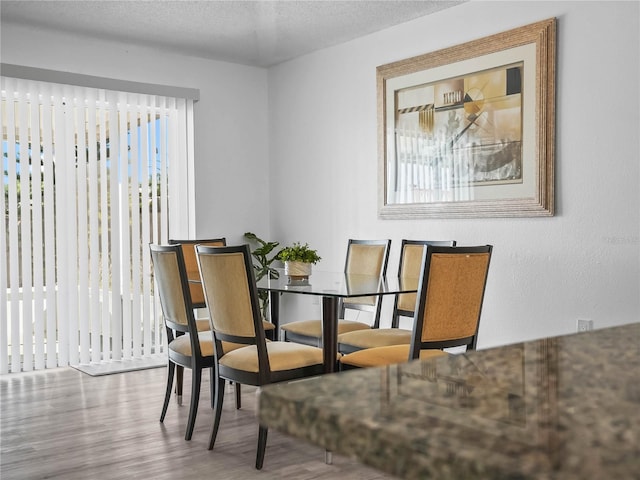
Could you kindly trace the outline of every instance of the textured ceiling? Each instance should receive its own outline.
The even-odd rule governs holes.
[[[422,0],[416,1],[392,0],[282,0],[278,1],[210,0],[154,1],[132,0],[95,0],[73,1],[1,0],[0,7],[2,24],[13,23],[40,29],[50,29],[157,48],[176,53],[243,64],[267,67],[319,49],[345,42],[467,1]]]

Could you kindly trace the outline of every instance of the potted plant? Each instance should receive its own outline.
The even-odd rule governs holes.
[[[317,263],[321,259],[316,250],[310,248],[307,243],[303,244],[296,242],[291,246],[285,247],[278,253],[277,258],[283,262],[285,267],[285,273],[291,280],[308,280],[310,273],[311,275],[312,265]]]
[[[268,242],[258,237],[253,232],[247,232],[243,235],[254,245],[259,245],[252,250],[252,255],[255,260],[254,265],[256,280],[259,280],[268,274],[272,278],[278,278],[279,272],[270,265],[277,259],[279,252],[273,252],[279,246],[279,242]],[[259,291],[258,294],[262,315],[265,320],[267,317],[267,312],[269,305],[269,292],[265,291]]]

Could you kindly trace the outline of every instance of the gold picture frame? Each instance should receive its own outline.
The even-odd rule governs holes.
[[[493,217],[529,217],[554,215],[555,85],[556,50],[556,18],[546,20],[430,53],[377,67],[379,179],[378,214],[381,219]]]

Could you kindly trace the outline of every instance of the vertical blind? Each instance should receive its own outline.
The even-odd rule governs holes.
[[[165,343],[159,306],[154,290],[148,244],[167,242],[170,215],[186,215],[187,205],[172,178],[184,178],[190,152],[193,100],[48,83],[2,77],[3,207],[5,217],[0,234],[0,373],[139,358],[163,352]]]

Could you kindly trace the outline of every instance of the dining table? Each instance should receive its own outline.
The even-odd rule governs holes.
[[[323,360],[325,373],[332,373],[336,371],[337,348],[337,327],[340,308],[340,302],[347,298],[371,296],[383,296],[417,292],[418,278],[403,278],[395,276],[378,276],[354,274],[349,274],[342,272],[315,270],[307,280],[296,280],[285,275],[284,269],[274,269],[274,274],[257,279],[257,290],[269,292],[270,321],[276,326],[276,333],[279,334],[280,314],[280,296],[284,294],[291,295],[303,295],[321,297],[322,335]]]
[[[365,368],[267,386],[259,390],[258,417],[261,424],[405,479],[587,480],[640,479],[640,322],[585,332],[545,338],[424,360],[417,360],[383,367]]]

